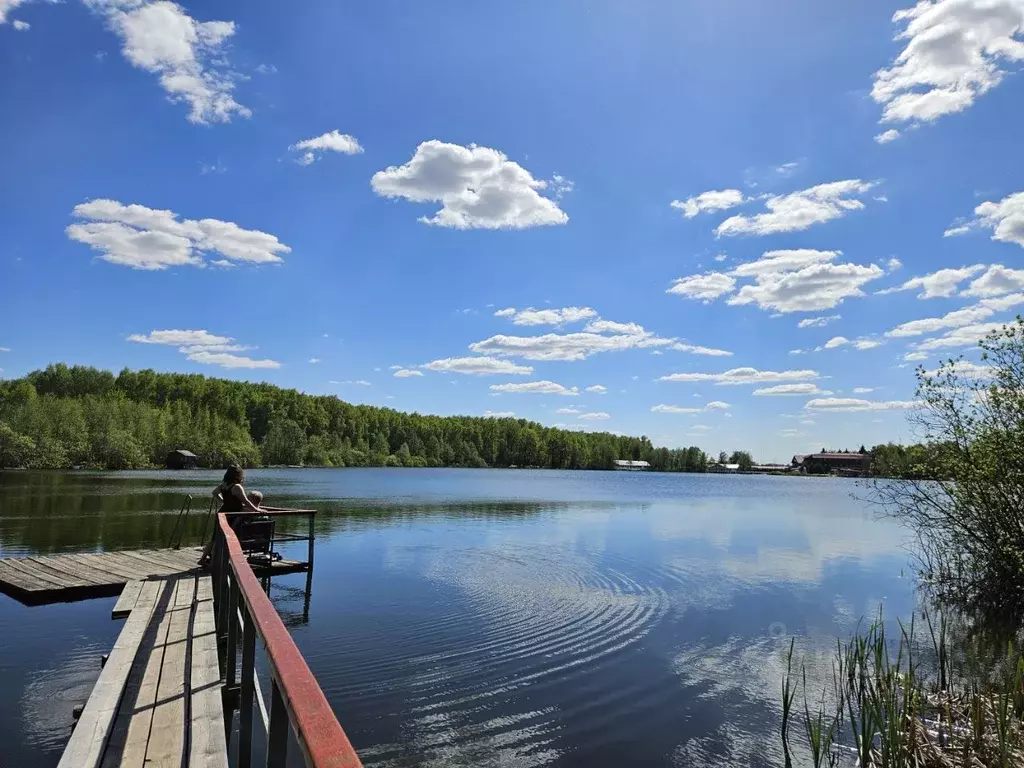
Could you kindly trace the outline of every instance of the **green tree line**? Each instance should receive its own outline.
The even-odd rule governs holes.
[[[197,453],[200,466],[257,465],[459,467],[496,467],[525,466],[567,469],[610,469],[618,459],[645,460],[657,471],[705,471],[709,457],[698,447],[678,449],[655,448],[648,438],[557,429],[519,418],[443,417],[400,412],[386,408],[349,404],[333,396],[309,395],[263,383],[232,381],[200,375],[124,370],[117,374],[89,367],[55,364],[20,379],[0,381],[0,467],[63,468],[78,466],[133,468],[162,465],[168,452],[181,448]]]

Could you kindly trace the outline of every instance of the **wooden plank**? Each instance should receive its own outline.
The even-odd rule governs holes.
[[[152,576],[166,576],[181,573],[189,569],[181,567],[181,564],[169,562],[148,553],[133,551],[117,552],[117,556],[125,562],[136,563],[136,567]]]
[[[127,617],[131,612],[137,603],[144,582],[139,580],[128,582],[118,599],[112,611],[112,619],[118,619]]]
[[[86,567],[59,557],[34,557],[26,558],[26,562],[32,562],[44,570],[63,577],[76,585],[89,585],[100,586],[108,584],[109,576],[94,569]]]
[[[176,571],[189,571],[197,568],[199,555],[171,550],[140,550],[122,553],[141,557],[153,562],[162,564],[167,567]]]
[[[137,574],[136,578],[163,577],[175,572],[161,563],[155,563],[147,559],[138,557],[130,552],[108,552],[101,555],[105,562],[117,565],[120,569]]]
[[[25,574],[21,571],[9,566],[8,561],[0,560],[0,580],[16,588],[25,592],[38,592],[55,588],[46,585],[37,579]]]
[[[161,585],[162,595],[154,612],[150,636],[154,639],[142,673],[134,703],[129,713],[130,719],[124,739],[123,750],[117,762],[105,762],[103,767],[116,766],[123,768],[143,768],[146,764],[146,756],[163,661],[170,624],[174,613],[171,609],[179,581],[146,582]],[[134,611],[129,620],[134,618]]]
[[[95,553],[76,553],[63,556],[73,561],[95,569],[107,573],[112,584],[120,583],[143,578],[145,574],[141,574],[135,569],[128,569],[108,556]]]
[[[45,575],[40,569],[24,563],[20,562],[20,558],[11,558],[4,561],[4,565],[11,571],[17,572],[27,579],[37,582],[40,585],[35,589],[60,589],[65,588],[64,582],[54,577]]]
[[[212,581],[208,575],[199,579],[196,609],[190,634],[192,643],[191,660],[191,700],[190,747],[188,765],[215,768],[227,768],[228,763],[222,700],[220,690],[221,685],[217,646]]]
[[[180,768],[185,744],[185,726],[186,664],[191,607],[195,584],[194,578],[178,579],[173,603],[170,609],[170,619],[164,652],[146,755],[146,768]]]
[[[129,618],[117,639],[106,663],[103,668],[58,764],[58,768],[94,768],[98,766],[113,728],[114,720],[120,704],[126,683],[143,637],[150,622],[152,611],[136,610]],[[154,596],[160,585],[153,583],[144,587],[147,592]]]

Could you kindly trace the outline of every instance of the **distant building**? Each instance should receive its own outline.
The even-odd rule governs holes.
[[[638,471],[643,471],[650,468],[649,462],[640,460],[615,460],[615,470]]]
[[[865,475],[869,472],[871,458],[869,453],[849,452],[825,452],[813,454],[794,456],[791,463],[793,469],[809,474]]]
[[[708,472],[721,473],[737,473],[740,469],[740,465],[737,463],[727,463],[723,464],[716,463],[708,465],[707,470]]]
[[[187,450],[180,449],[169,452],[165,460],[165,464],[168,469],[190,469],[195,467],[197,462],[198,457],[193,453]]]

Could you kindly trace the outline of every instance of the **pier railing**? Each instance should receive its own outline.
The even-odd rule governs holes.
[[[230,526],[226,514],[217,514],[217,525],[211,563],[214,585],[218,637],[225,641],[225,673],[227,690],[238,694],[239,726],[237,768],[252,768],[254,703],[259,706],[266,733],[266,767],[283,768],[286,763],[289,732],[293,733],[302,753],[307,768],[361,768],[361,763],[311,671],[247,561],[238,538]],[[271,678],[269,709],[265,704],[256,678],[255,659],[257,637],[263,642]],[[313,511],[267,510],[272,517],[306,513],[310,519],[310,569],[312,564]],[[241,665],[238,658],[239,645],[241,649]]]

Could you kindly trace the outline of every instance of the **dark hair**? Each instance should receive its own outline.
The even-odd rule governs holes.
[[[244,478],[244,472],[241,467],[233,464],[228,467],[224,476],[223,482],[230,485],[239,484],[243,482]]]

